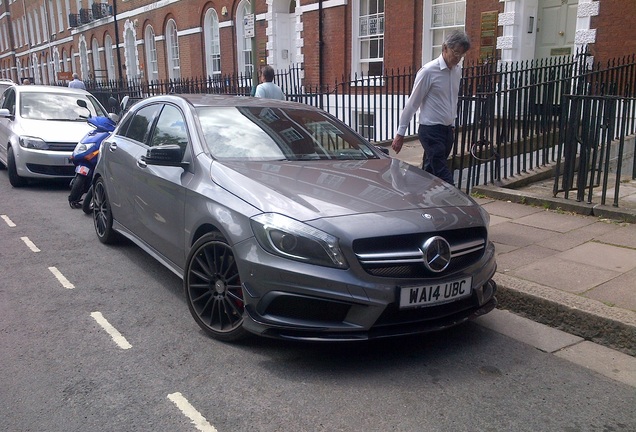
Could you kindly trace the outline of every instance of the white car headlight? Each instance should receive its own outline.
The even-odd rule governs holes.
[[[348,264],[340,249],[337,238],[329,234],[293,219],[279,214],[267,213],[256,216],[251,219],[251,224],[257,240],[264,249],[273,254],[287,258],[317,265],[341,268],[347,268]]]
[[[39,138],[30,137],[26,136],[19,136],[19,143],[21,147],[28,148],[36,149],[45,150],[49,148],[48,144],[43,140]]]

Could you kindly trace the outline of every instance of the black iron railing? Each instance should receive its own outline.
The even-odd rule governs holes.
[[[582,113],[571,100],[571,95],[633,98],[636,79],[636,55],[613,60],[605,65],[589,64],[587,53],[581,52],[576,55],[511,63],[491,62],[464,65],[458,109],[455,145],[450,162],[458,184],[468,192],[476,184],[487,184],[521,175],[540,167],[557,163],[571,151],[562,148],[572,135],[566,134],[566,125],[577,125]],[[416,71],[409,69],[387,70],[382,77],[355,75],[323,87],[304,85],[300,67],[277,72],[275,80],[289,99],[322,108],[347,124],[371,141],[387,145],[394,136],[402,110],[410,93]],[[253,87],[251,75],[236,74],[172,80],[146,81],[142,79],[86,82],[87,88],[105,103],[109,96],[142,98],[166,93],[208,93],[250,95]],[[613,140],[635,133],[636,105],[630,101],[617,103],[627,110],[625,123],[608,139]],[[406,134],[417,134],[417,119],[414,115]],[[573,176],[571,165],[563,164],[561,174]],[[608,112],[599,102],[587,108]]]

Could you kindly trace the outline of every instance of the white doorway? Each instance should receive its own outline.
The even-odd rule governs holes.
[[[538,20],[536,26],[537,35],[535,53],[535,58],[544,58],[563,55],[568,55],[575,54],[574,49],[577,16],[578,0],[539,0]]]
[[[297,62],[297,40],[299,37],[296,27],[297,18],[296,13],[296,0],[279,0],[272,3],[273,13],[273,20],[272,25],[273,29],[272,36],[274,40],[272,45],[274,49],[269,53],[272,58],[271,65],[277,70],[287,70]]]

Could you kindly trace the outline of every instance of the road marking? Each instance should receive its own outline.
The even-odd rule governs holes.
[[[27,237],[21,237],[21,240],[34,252],[40,252],[40,249]]]
[[[56,267],[50,267],[48,268],[63,286],[63,287],[67,289],[71,289],[75,288],[73,284],[69,281],[65,277]]]
[[[91,315],[96,321],[112,338],[117,345],[122,349],[128,349],[132,348],[132,345],[111,325],[103,316],[100,312],[92,312]]]
[[[9,227],[16,227],[15,223],[13,223],[9,217],[5,215],[1,215],[0,217],[4,220]]]
[[[204,432],[217,432],[217,429],[212,426],[188,401],[180,392],[176,392],[167,396],[182,412],[186,416],[191,419],[192,422],[199,431]]]

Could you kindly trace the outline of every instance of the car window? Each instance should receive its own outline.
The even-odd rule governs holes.
[[[95,104],[93,100],[83,95],[58,93],[52,92],[22,92],[20,95],[20,109],[19,114],[23,118],[39,120],[70,121],[84,121],[88,116],[105,115],[103,109],[99,103]],[[84,100],[87,104],[87,108],[82,107],[77,104],[77,100]],[[97,111],[96,106],[100,107]]]
[[[8,88],[3,95],[2,108],[8,109],[12,115],[15,115],[15,90],[12,88]]]
[[[150,146],[156,146],[170,144],[176,144],[181,147],[183,156],[188,143],[188,135],[184,118],[180,110],[174,106],[170,105],[165,105],[160,114],[155,127],[152,138],[149,143]]]
[[[299,108],[280,108],[258,107],[218,108],[204,107],[197,110],[206,143],[212,155],[217,158],[260,160],[277,160],[338,159],[343,160],[377,158],[376,154],[362,138],[345,125],[327,114],[317,111]]]
[[[122,129],[122,135],[142,143],[146,143],[154,118],[161,107],[159,104],[154,104],[142,108],[135,112],[131,119],[129,124],[125,131]]]

